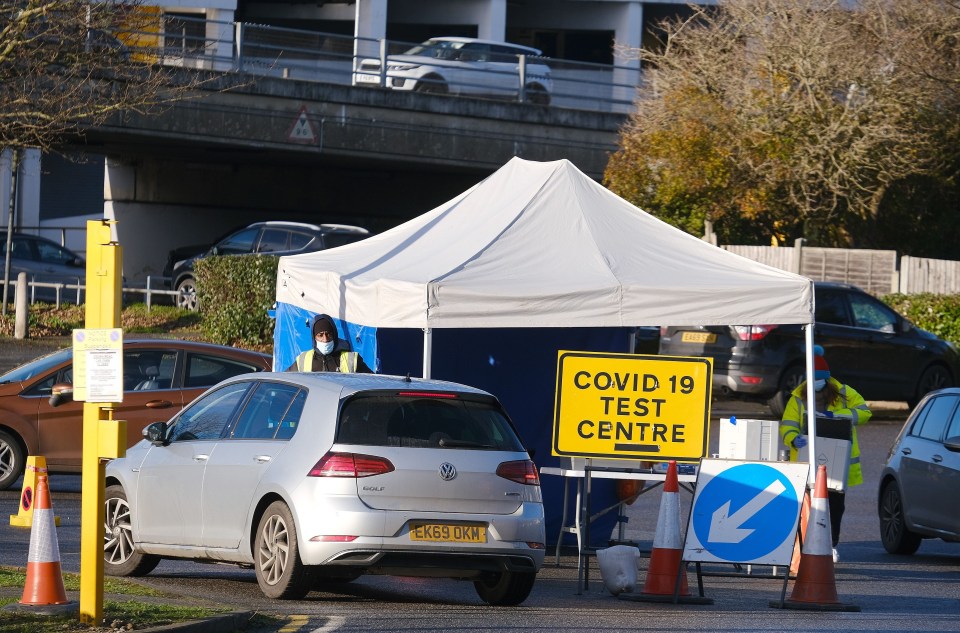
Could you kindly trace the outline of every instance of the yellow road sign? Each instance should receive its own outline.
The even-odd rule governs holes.
[[[708,446],[712,373],[712,359],[696,357],[669,357],[560,350],[558,356],[556,398],[553,434],[553,455],[565,456],[650,460],[696,461],[706,455]]]

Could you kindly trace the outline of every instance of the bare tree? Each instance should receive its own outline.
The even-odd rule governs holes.
[[[721,236],[773,237],[778,242],[803,235],[825,245],[858,245],[866,241],[890,187],[914,176],[944,176],[949,165],[956,165],[958,95],[957,41],[960,12],[954,0],[721,0],[719,7],[701,7],[687,20],[666,24],[662,50],[638,51],[647,69],[636,112],[622,132],[621,147],[608,166],[606,178],[609,187],[692,232],[705,220],[716,221]]]
[[[75,133],[102,123],[115,114],[125,112],[154,113],[165,104],[184,97],[199,82],[197,78],[155,63],[160,49],[161,15],[157,9],[141,5],[138,1],[124,2],[77,0],[0,0],[0,147],[32,146],[50,151],[64,134]]]

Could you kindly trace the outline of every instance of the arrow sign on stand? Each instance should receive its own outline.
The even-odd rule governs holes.
[[[801,502],[809,468],[807,464],[794,462],[748,462],[737,460],[703,459],[699,471],[682,560],[781,565],[790,563],[798,525]]]

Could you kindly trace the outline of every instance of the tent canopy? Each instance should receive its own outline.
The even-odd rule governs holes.
[[[813,293],[811,280],[746,259],[693,237],[649,215],[599,185],[566,160],[536,163],[515,157],[495,173],[449,202],[390,230],[356,243],[325,251],[280,258],[276,300],[314,312],[323,312],[352,323],[385,328],[627,327],[641,325],[807,324],[813,322]]]

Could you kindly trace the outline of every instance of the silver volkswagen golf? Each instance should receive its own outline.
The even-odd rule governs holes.
[[[472,581],[481,600],[493,605],[516,605],[527,599],[545,555],[544,513],[537,471],[498,400],[482,390],[447,382],[365,374],[313,373],[262,373],[238,376],[213,387],[169,421],[148,425],[141,441],[107,466],[105,568],[107,574],[134,576],[149,573],[162,558],[199,559],[252,566],[264,595],[281,599],[304,597],[316,583],[354,580],[364,573],[455,578]]]

